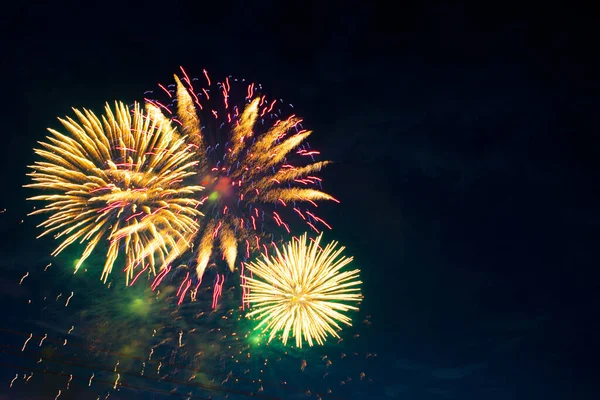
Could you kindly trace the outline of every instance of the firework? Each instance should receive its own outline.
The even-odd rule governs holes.
[[[328,161],[316,162],[314,158],[320,152],[312,150],[303,142],[312,132],[302,128],[302,120],[294,115],[282,119],[281,101],[266,98],[261,92],[261,86],[228,77],[222,82],[212,82],[204,70],[207,87],[200,88],[196,78],[191,81],[182,69],[184,76],[182,80],[175,76],[175,83],[168,88],[161,86],[170,98],[170,103],[165,105],[155,100],[145,99],[158,110],[162,110],[184,132],[200,156],[198,167],[202,185],[208,187],[207,195],[200,199],[205,217],[200,222],[200,228],[193,241],[195,248],[194,264],[197,278],[201,279],[213,256],[218,253],[233,272],[239,251],[249,258],[251,251],[267,252],[267,246],[273,242],[272,237],[265,242],[265,232],[273,233],[275,224],[290,233],[289,224],[283,218],[291,214],[304,221],[313,229],[319,233],[319,225],[330,227],[308,207],[320,200],[337,200],[320,190],[321,180],[315,175]],[[296,167],[287,159],[292,155],[298,159],[311,161]]]
[[[34,151],[41,159],[30,166],[33,183],[25,186],[52,192],[30,198],[48,202],[44,207],[30,214],[49,214],[48,218],[39,225],[45,229],[41,236],[52,233],[56,239],[65,238],[52,254],[57,254],[76,241],[88,242],[75,267],[76,272],[98,244],[108,239],[108,250],[101,278],[106,281],[122,246],[126,257],[126,270],[127,282],[149,268],[149,272],[155,272],[155,264],[164,264],[165,256],[181,250],[186,242],[186,238],[198,229],[195,220],[201,213],[195,208],[200,204],[194,195],[203,188],[198,185],[187,185],[182,181],[195,174],[194,168],[198,162],[186,141],[151,107],[146,115],[136,103],[131,111],[122,103],[116,103],[114,111],[107,103],[104,114],[100,119],[89,110],[74,110],[78,120],[58,118],[70,136],[51,129],[46,142],[38,142],[43,147]]]
[[[29,384],[41,385],[42,371],[54,371],[58,368],[67,375],[56,385],[63,390],[69,373],[75,376],[70,390],[83,390],[82,398],[96,398],[96,393],[105,398],[107,389],[121,395],[126,388],[113,384],[117,381],[147,388],[164,388],[182,394],[211,395],[215,398],[226,398],[225,393],[244,393],[253,392],[257,398],[289,398],[310,392],[323,398],[338,399],[361,382],[359,374],[369,361],[359,347],[360,343],[346,331],[347,340],[332,341],[310,352],[297,348],[287,348],[267,343],[268,335],[253,330],[254,322],[243,317],[238,307],[231,309],[221,306],[215,311],[206,311],[210,304],[210,296],[199,296],[197,301],[178,305],[177,287],[169,285],[169,275],[160,289],[153,292],[145,285],[124,286],[114,284],[114,277],[109,277],[108,285],[86,277],[93,265],[103,265],[103,256],[96,251],[86,262],[89,271],[73,275],[60,265],[69,263],[68,250],[55,259],[51,269],[35,268],[23,284],[30,289],[27,297],[19,298],[19,303],[34,313],[35,319],[11,328],[22,333],[10,353],[17,358],[15,365],[24,361],[36,372]],[[233,304],[240,294],[229,280],[229,286],[223,289],[223,304]],[[73,289],[77,300],[65,307],[65,298]],[[13,279],[12,285],[18,286],[19,279]],[[17,386],[24,387],[24,377]],[[327,396],[331,388],[336,395]],[[6,335],[0,328],[0,334],[4,339]],[[205,286],[199,289],[209,291]]]
[[[313,241],[307,244],[307,233],[299,238],[287,243],[282,250],[276,249],[276,256],[270,257],[263,255],[262,259],[247,264],[248,269],[254,274],[254,278],[247,278],[244,286],[250,290],[246,300],[253,305],[254,310],[248,313],[248,317],[256,316],[261,321],[255,329],[263,328],[263,331],[270,331],[269,342],[273,339],[279,331],[283,331],[282,343],[286,344],[291,330],[298,347],[302,347],[302,336],[312,347],[314,339],[321,346],[328,335],[339,337],[335,329],[342,329],[337,321],[350,326],[352,320],[341,312],[358,309],[345,303],[361,301],[362,297],[359,286],[363,282],[357,281],[359,270],[340,271],[352,261],[352,257],[340,256],[345,247],[336,248],[338,242],[331,242],[323,250],[319,245],[322,234]]]

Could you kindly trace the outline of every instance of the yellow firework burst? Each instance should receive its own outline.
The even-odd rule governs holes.
[[[290,232],[286,216],[293,215],[319,233],[320,225],[330,227],[309,208],[320,200],[337,200],[319,189],[321,180],[315,176],[321,168],[330,162],[324,161],[305,163],[298,166],[291,165],[290,152],[297,160],[313,159],[318,152],[307,147],[303,142],[312,132],[301,128],[301,119],[294,116],[282,120],[277,100],[267,100],[259,91],[259,85],[238,83],[237,89],[228,77],[224,82],[211,81],[205,71],[207,87],[194,89],[187,75],[181,80],[176,76],[171,90],[161,87],[169,95],[171,103],[166,106],[154,100],[146,100],[166,112],[180,128],[189,138],[200,157],[198,172],[201,184],[207,187],[207,194],[201,201],[204,215],[198,233],[194,239],[196,275],[200,279],[216,250],[233,272],[240,249],[248,259],[252,251],[265,252],[272,239],[264,240],[265,232],[272,233],[275,225]]]
[[[270,331],[269,342],[282,330],[282,341],[285,346],[291,332],[295,339],[297,347],[302,347],[302,338],[312,347],[313,340],[322,345],[328,334],[338,338],[337,330],[341,329],[339,322],[351,326],[351,319],[342,313],[357,308],[346,303],[359,302],[362,298],[359,285],[363,282],[358,280],[359,270],[340,271],[353,260],[341,255],[345,247],[336,248],[337,242],[332,242],[323,248],[319,246],[322,234],[311,243],[307,243],[307,233],[299,238],[285,244],[281,252],[278,248],[274,257],[263,256],[261,260],[247,264],[249,270],[253,272],[255,278],[246,278],[244,286],[250,290],[246,300],[253,305],[254,310],[248,313],[248,317],[256,316],[261,321],[255,329],[262,328],[264,332]]]
[[[56,239],[65,238],[52,254],[57,254],[76,241],[87,244],[75,268],[77,270],[98,244],[108,240],[108,252],[101,279],[106,280],[119,254],[119,248],[123,245],[127,264],[127,283],[137,269],[153,271],[158,260],[162,264],[166,255],[180,248],[183,240],[197,230],[198,202],[193,195],[203,187],[185,185],[184,180],[195,173],[196,160],[186,141],[151,106],[146,114],[136,104],[131,112],[124,103],[116,103],[114,110],[107,104],[104,115],[99,118],[89,110],[74,110],[77,120],[71,118],[59,119],[69,135],[51,129],[46,142],[38,142],[43,147],[34,151],[41,159],[30,166],[33,183],[25,187],[46,190],[51,193],[29,198],[48,202],[44,208],[37,210],[31,214],[50,214],[40,226],[45,229],[41,236],[52,233]]]

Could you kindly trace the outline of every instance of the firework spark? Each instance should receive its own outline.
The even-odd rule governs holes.
[[[51,129],[46,142],[38,142],[43,147],[34,151],[42,159],[31,166],[33,183],[25,186],[52,192],[29,199],[49,202],[45,207],[30,214],[51,214],[40,226],[45,229],[41,236],[53,233],[55,238],[66,238],[52,254],[57,254],[76,241],[88,242],[75,267],[76,272],[100,242],[109,240],[108,251],[101,278],[106,281],[122,246],[126,256],[126,272],[127,282],[133,277],[136,269],[154,271],[158,260],[163,265],[166,255],[181,250],[187,236],[196,231],[199,202],[194,194],[204,188],[184,184],[183,180],[195,174],[194,169],[197,163],[185,137],[180,136],[170,125],[159,118],[151,118],[157,115],[151,107],[146,115],[136,103],[131,111],[122,103],[116,103],[114,111],[108,104],[101,119],[88,110],[74,110],[78,120],[58,118],[70,136]]]
[[[260,92],[262,87],[229,77],[222,82],[212,82],[205,70],[207,88],[197,89],[182,68],[183,80],[175,76],[175,84],[160,88],[168,94],[171,103],[165,105],[155,100],[145,99],[158,112],[165,112],[164,119],[171,118],[187,136],[200,156],[199,171],[202,185],[207,187],[208,194],[200,200],[205,217],[200,222],[200,228],[194,239],[196,278],[201,279],[212,257],[218,252],[233,272],[239,251],[249,258],[251,251],[267,252],[264,233],[276,225],[290,233],[289,225],[282,217],[290,213],[301,219],[317,232],[319,224],[330,227],[309,208],[302,208],[301,204],[317,206],[315,201],[336,199],[320,190],[321,179],[314,176],[328,161],[315,162],[314,158],[320,152],[312,150],[304,141],[312,132],[302,128],[301,119],[293,115],[285,119],[281,118],[281,105],[279,100],[268,100]],[[294,157],[303,160],[310,158],[312,162],[295,167],[286,159],[295,152]]]
[[[337,321],[350,326],[352,320],[341,312],[358,309],[345,303],[361,301],[362,297],[359,286],[362,282],[357,280],[360,270],[340,271],[352,261],[352,257],[340,256],[345,247],[336,248],[337,242],[331,242],[322,250],[319,245],[322,234],[315,240],[307,244],[307,233],[299,238],[287,243],[282,250],[276,249],[276,256],[263,256],[260,260],[246,264],[248,268],[254,274],[254,278],[247,278],[244,286],[251,290],[246,299],[253,305],[254,310],[248,313],[247,317],[255,316],[261,321],[255,329],[263,328],[263,332],[270,331],[269,342],[273,339],[279,331],[283,331],[282,343],[286,344],[291,330],[296,342],[296,347],[302,347],[302,336],[312,347],[314,339],[321,346],[328,334],[340,338],[334,328],[341,329]]]

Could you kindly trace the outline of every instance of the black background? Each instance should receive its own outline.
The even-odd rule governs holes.
[[[377,2],[237,2],[77,2],[28,2],[5,9],[0,18],[2,96],[0,209],[1,259],[12,260],[32,233],[18,224],[26,210],[26,166],[33,161],[32,148],[71,106],[100,110],[106,100],[140,101],[142,92],[170,79],[183,66],[196,77],[206,68],[213,76],[238,75],[262,83],[268,93],[291,100],[314,132],[310,143],[335,163],[323,171],[325,188],[343,202],[326,210],[326,218],[334,227],[334,237],[346,245],[363,271],[365,305],[373,320],[372,339],[380,361],[377,392],[384,398],[439,399],[596,398],[598,370],[598,197],[597,154],[600,149],[596,20],[590,9],[549,4],[513,7],[504,3],[482,6],[428,2],[390,6]],[[3,371],[0,391],[10,398],[10,371]]]

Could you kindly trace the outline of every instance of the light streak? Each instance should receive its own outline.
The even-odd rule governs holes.
[[[21,350],[22,351],[24,351],[29,341],[32,339],[33,335],[32,332],[29,337],[30,338],[27,338]]]
[[[74,294],[74,292],[71,292],[71,293],[67,300],[65,304],[65,307],[67,307],[70,301]]]

